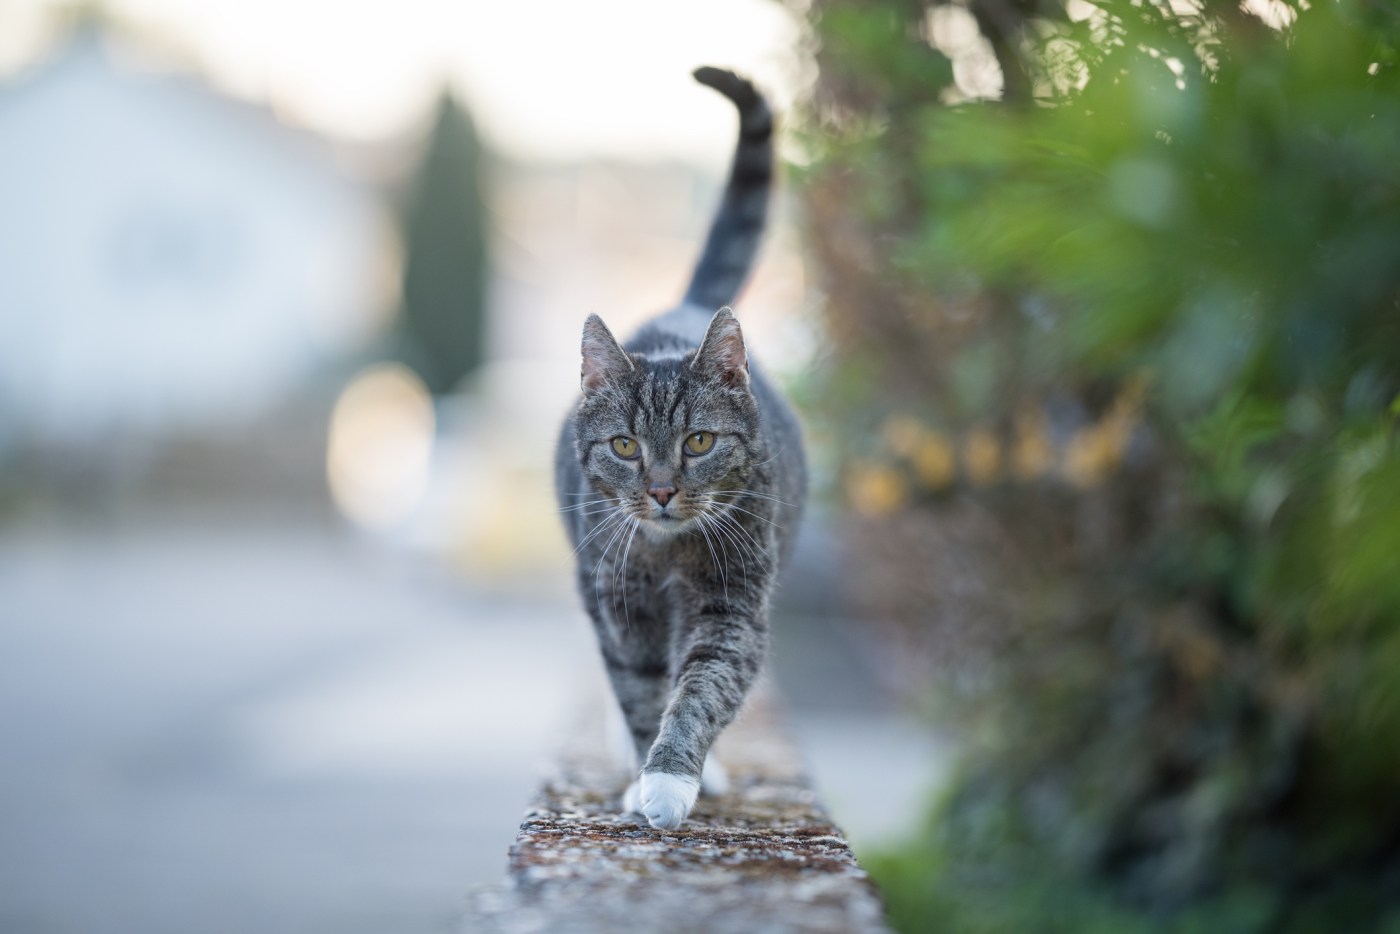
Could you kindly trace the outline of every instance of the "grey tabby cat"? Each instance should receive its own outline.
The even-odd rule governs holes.
[[[640,775],[624,796],[625,811],[643,814],[654,828],[676,828],[689,814],[700,790],[721,793],[726,779],[707,755],[713,740],[737,713],[767,654],[769,603],[779,565],[787,558],[805,494],[805,464],[799,427],[788,406],[751,363],[738,321],[727,306],[749,273],[764,226],[773,173],[772,112],[749,82],[727,71],[701,67],[693,76],[731,99],[740,112],[740,133],[725,194],[682,305],[650,321],[623,346],[598,316],[589,316],[582,332],[582,399],[564,426],[556,456],[556,489],[576,551],[578,588],[596,630],[602,656],[641,763]]]

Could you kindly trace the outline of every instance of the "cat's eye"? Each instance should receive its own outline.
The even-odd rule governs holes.
[[[684,447],[687,453],[694,455],[702,455],[707,453],[713,448],[714,436],[711,432],[702,431],[690,434],[686,439]]]
[[[624,459],[635,459],[639,454],[639,448],[638,443],[634,439],[622,436],[612,438],[611,443],[612,449],[616,455]]]

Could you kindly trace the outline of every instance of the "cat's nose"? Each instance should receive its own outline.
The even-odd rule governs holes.
[[[666,486],[654,485],[649,487],[648,494],[662,506],[666,506],[669,501],[676,493],[676,489],[672,486]]]

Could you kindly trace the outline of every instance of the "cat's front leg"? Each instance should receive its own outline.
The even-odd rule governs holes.
[[[712,797],[722,796],[728,793],[730,786],[729,777],[722,764],[718,762],[712,752],[706,755],[699,785],[699,794]],[[623,812],[628,813],[643,813],[642,800],[643,781],[640,775],[638,780],[630,783],[623,796]],[[654,779],[647,782],[649,800],[655,800],[664,796],[654,787],[656,783]],[[687,794],[671,796],[671,800],[678,800],[684,803],[685,799],[690,797],[687,790]]]
[[[737,615],[728,609],[696,619],[686,628],[690,635],[678,670],[674,693],[662,716],[659,734],[647,757],[638,784],[639,810],[655,828],[674,829],[683,821],[695,804],[708,751],[719,732],[733,720],[759,671],[767,648],[766,622],[762,615]]]

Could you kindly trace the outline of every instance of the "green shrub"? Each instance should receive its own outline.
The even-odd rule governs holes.
[[[904,857],[876,861],[906,930],[921,929],[904,904],[960,919],[946,930],[1123,930],[1129,916],[1155,930],[1365,930],[1400,919],[1400,294],[1400,27],[1394,6],[1353,2],[1274,5],[1280,29],[1226,4],[1207,4],[1189,15],[1154,3],[970,3],[1000,63],[1011,100],[949,103],[950,61],[929,44],[932,4],[819,0],[812,11],[821,75],[806,134],[814,159],[805,179],[813,249],[824,268],[835,347],[824,407],[839,423],[862,596],[926,662],[921,685],[966,736],[965,766],[934,822]]]

